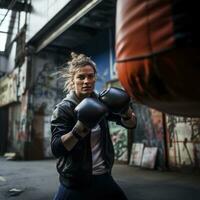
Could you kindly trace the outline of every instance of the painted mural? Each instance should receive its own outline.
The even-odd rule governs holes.
[[[186,167],[199,168],[200,166],[200,118],[190,118],[167,115],[167,126],[168,140],[169,156],[170,166],[173,167]]]
[[[34,100],[33,102],[34,106],[34,111],[42,113],[46,115],[49,115],[54,107],[63,97],[63,82],[61,82],[58,76],[59,75],[55,75],[55,72],[57,72],[57,68],[56,66],[49,63],[45,63],[41,68],[39,72],[35,81],[34,87],[33,90]]]
[[[137,104],[133,102],[133,110],[134,110],[137,117],[137,126],[133,133],[133,139],[134,143],[143,143],[145,147],[156,147],[158,148],[158,152],[156,160],[156,168],[161,168],[161,169],[165,168],[165,156],[164,139],[163,120],[162,113],[153,109],[151,109],[143,105]]]
[[[115,154],[115,160],[120,161],[128,161],[128,156],[127,137],[127,129],[124,128],[118,125],[117,126],[115,122],[109,122],[109,126],[111,135],[111,139],[113,143]]]
[[[57,103],[59,103],[64,96],[63,87],[63,80],[59,77],[58,73],[56,73],[58,69],[56,65],[52,63],[46,62],[43,61],[43,65],[40,67],[38,67],[38,71],[33,89],[33,99],[31,107],[34,114],[33,123],[34,121],[33,126],[34,142],[39,144],[41,150],[38,153],[37,157],[46,157],[44,158],[52,157],[52,154],[50,144],[51,133],[50,130],[50,122],[52,113],[54,108]],[[43,122],[39,125],[38,121],[42,121]],[[38,154],[43,154],[41,155]]]

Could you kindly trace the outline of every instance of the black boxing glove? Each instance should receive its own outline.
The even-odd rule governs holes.
[[[100,92],[99,96],[99,100],[105,104],[108,108],[110,112],[112,112],[116,114],[120,114],[124,113],[128,110],[130,101],[130,98],[127,93],[123,90],[118,88],[112,87],[106,89],[101,92]]]
[[[76,106],[75,110],[77,117],[78,121],[82,122],[85,126],[91,129],[97,125],[107,113],[108,111],[107,107],[101,102],[98,99],[90,98],[89,97],[84,99]]]

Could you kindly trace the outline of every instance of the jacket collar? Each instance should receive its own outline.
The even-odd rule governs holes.
[[[71,91],[66,95],[67,96],[63,99],[69,101],[76,105],[78,105],[81,101],[77,96],[75,93],[75,91]],[[92,98],[98,98],[98,96],[96,92],[93,92],[91,95]]]

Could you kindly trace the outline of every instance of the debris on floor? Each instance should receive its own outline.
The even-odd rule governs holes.
[[[0,180],[1,182],[5,182],[7,180],[2,176],[0,176]]]
[[[23,190],[15,188],[10,189],[8,192],[10,197],[11,196],[15,196],[20,195],[23,191]]]
[[[4,154],[4,156],[6,159],[7,160],[18,160],[19,159],[19,155],[17,153],[13,152],[8,152]]]

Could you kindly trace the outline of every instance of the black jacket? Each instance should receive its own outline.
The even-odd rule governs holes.
[[[77,120],[74,112],[74,108],[80,103],[78,99],[75,94],[71,92],[57,105],[53,113],[51,123],[51,129],[52,135],[51,142],[51,146],[54,156],[58,158],[57,165],[57,170],[60,175],[60,180],[64,185],[69,186],[80,186],[87,185],[90,181],[92,173],[92,157],[90,143],[90,134],[78,142],[71,151],[66,150],[61,141],[61,136],[71,131],[75,124]],[[119,124],[121,124],[121,119],[118,115],[109,114],[108,118],[104,118],[100,123],[101,130],[101,134],[102,156],[105,161],[106,167],[110,173],[113,165],[114,159],[114,151],[112,142],[110,137],[108,124],[108,120],[115,121]],[[97,98],[96,94],[93,94],[93,98]]]

